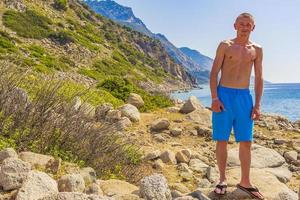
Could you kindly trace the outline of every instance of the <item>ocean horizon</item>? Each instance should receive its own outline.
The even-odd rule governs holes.
[[[263,95],[261,101],[261,112],[271,114],[278,114],[287,117],[291,121],[300,120],[300,83],[265,83],[264,86]],[[173,98],[178,98],[182,100],[187,100],[191,96],[196,96],[204,106],[209,107],[211,106],[211,97],[209,84],[200,84],[201,89],[198,88],[190,90],[186,92],[177,91],[172,93],[171,96]],[[250,85],[249,88],[253,99],[253,103],[255,103],[255,98],[254,85]]]

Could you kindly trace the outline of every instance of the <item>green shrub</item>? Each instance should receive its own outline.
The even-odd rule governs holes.
[[[11,41],[11,39],[7,33],[5,32],[0,31],[0,53],[16,52],[15,51],[17,50],[15,46]]]
[[[73,42],[74,42],[74,40],[73,36],[68,33],[69,32],[62,31],[60,32],[51,33],[49,36],[50,39],[58,44],[63,45]]]
[[[54,3],[54,7],[59,10],[63,10],[66,11],[67,10],[67,6],[68,4],[67,0],[55,0]]]
[[[28,10],[24,12],[20,12],[12,10],[7,10],[3,15],[3,24],[11,29],[16,32],[20,36],[30,38],[41,39],[47,37],[51,32],[51,30],[49,26],[51,24],[51,20],[48,18],[37,13],[37,12],[30,10]]]

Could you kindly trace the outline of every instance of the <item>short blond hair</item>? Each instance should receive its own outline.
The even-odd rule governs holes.
[[[238,20],[238,19],[243,18],[250,18],[253,22],[254,24],[254,19],[253,15],[249,14],[251,13],[244,12],[246,13],[242,13],[237,17],[235,22],[239,21]]]

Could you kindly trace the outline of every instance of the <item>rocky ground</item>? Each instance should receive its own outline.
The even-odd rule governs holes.
[[[222,198],[215,196],[213,192],[218,176],[214,152],[215,144],[211,139],[211,111],[201,105],[195,96],[184,102],[176,100],[176,106],[149,113],[139,113],[137,108],[143,104],[143,100],[137,94],[131,94],[126,105],[114,110],[108,103],[96,108],[93,114],[98,121],[104,121],[112,123],[121,127],[120,131],[128,137],[135,139],[144,152],[143,162],[153,166],[153,174],[145,177],[136,185],[120,180],[97,180],[96,171],[89,167],[81,168],[73,164],[67,163],[49,156],[27,152],[16,152],[12,149],[6,149],[0,152],[0,185],[3,189],[0,193],[0,199],[33,200],[71,200],[105,199],[130,200],[147,199],[164,200],[175,199],[179,200],[198,199],[252,199],[234,186],[239,182],[240,172],[238,154],[238,145],[231,136],[229,144],[227,176],[229,186],[227,195]],[[299,200],[300,170],[300,121],[292,123],[282,116],[263,114],[260,120],[255,122],[255,140],[252,146],[252,156],[251,173],[252,183],[258,187],[267,199],[288,200]],[[75,105],[81,104],[77,100]]]

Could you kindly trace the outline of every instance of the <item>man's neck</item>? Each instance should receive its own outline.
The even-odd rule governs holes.
[[[235,43],[241,45],[245,45],[249,44],[249,36],[245,37],[237,36],[234,40]]]

